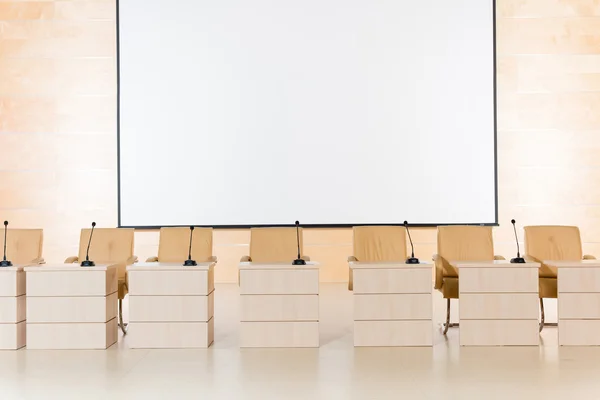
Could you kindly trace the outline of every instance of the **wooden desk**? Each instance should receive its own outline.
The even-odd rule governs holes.
[[[303,266],[295,266],[291,263],[261,263],[243,262],[239,264],[240,276],[241,310],[241,326],[240,347],[319,347],[319,272],[317,263],[309,262]]]
[[[543,261],[544,265],[557,268],[558,304],[558,337],[560,346],[600,346],[600,261],[592,260],[583,261]]]
[[[117,342],[117,309],[118,265],[99,265],[92,267],[82,267],[77,264],[50,264],[46,265],[25,267],[27,296],[27,349],[105,349]]]
[[[26,343],[26,279],[23,265],[15,265],[11,267],[0,267],[0,349],[5,350],[15,350],[24,347]]]
[[[184,266],[180,263],[138,263],[127,267],[129,282],[129,325],[127,339],[130,348],[207,348],[214,342],[214,262],[209,263],[200,263],[196,266]]]
[[[459,294],[460,346],[539,346],[539,289],[538,276],[540,263],[511,264],[507,261],[486,261],[482,262],[449,262],[459,270]]]
[[[350,267],[353,271],[354,329],[354,343],[355,347],[366,346],[433,346],[432,299],[432,264],[407,264],[399,262],[382,262],[378,263],[362,262],[350,262]]]

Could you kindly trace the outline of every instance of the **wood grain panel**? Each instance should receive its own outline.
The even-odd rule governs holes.
[[[352,244],[310,245],[304,244],[304,254],[310,256],[312,260],[319,262],[320,280],[328,282],[344,282],[348,280],[347,260],[348,256],[352,254]]]
[[[432,297],[430,293],[424,294],[357,294],[353,296],[354,304],[354,317],[355,321],[371,321],[394,320],[431,320],[433,307],[432,302]]]
[[[431,293],[431,282],[432,270],[431,265],[421,267],[402,269],[353,269],[354,283],[354,294],[408,294]]]
[[[592,167],[600,167],[600,158],[596,156],[600,150],[600,142],[594,139],[600,137],[600,130],[571,130],[546,129],[537,131],[515,130],[500,131],[499,144],[504,149],[499,156],[499,162],[501,166],[501,175],[513,176],[513,179],[506,179],[502,184],[502,188],[513,188],[523,190],[523,182],[516,181],[519,176],[514,176],[526,167],[530,169],[534,168],[549,167],[560,168],[572,172],[576,167],[580,170]],[[539,148],[544,154],[540,157],[531,157],[531,148]]]
[[[246,269],[240,270],[240,294],[245,295],[317,295],[319,292],[319,272],[317,268],[309,269],[273,269],[269,270],[263,269]]]
[[[596,129],[600,126],[600,92],[560,92],[558,93],[531,93],[527,94],[515,93],[498,97],[498,107],[504,114],[502,119],[498,123],[499,130],[522,129],[530,130],[535,129],[589,130]]]
[[[116,27],[114,21],[92,20],[71,21],[67,20],[8,20],[3,23],[3,33],[0,39],[5,40],[9,43],[20,42],[28,51],[43,51],[47,57],[54,58],[59,56],[68,57],[77,55],[54,51],[59,46],[61,40],[72,45],[90,43],[100,44],[99,48],[89,49],[86,55],[111,57],[115,56],[105,50],[116,49]],[[51,45],[50,49],[43,49],[41,44]],[[42,54],[32,52],[31,56],[41,56]],[[17,54],[21,57],[25,54]],[[103,53],[93,53],[103,51]]]
[[[427,346],[431,346],[433,341],[433,327],[431,321],[354,321],[354,346],[359,347],[367,346],[374,347],[414,346],[416,347]]]
[[[559,293],[558,306],[558,315],[559,319],[600,319],[600,293]]]
[[[0,2],[0,144],[5,157],[0,158],[0,213],[16,227],[45,228],[44,255],[48,261],[60,262],[77,251],[80,228],[95,219],[101,226],[115,226],[117,222],[116,125],[116,25],[115,0],[73,1],[8,1]],[[510,257],[513,252],[509,219],[516,218],[520,225],[554,223],[580,225],[586,253],[600,254],[600,193],[596,188],[600,143],[600,6],[596,0],[497,0],[498,76],[498,111],[499,209],[501,226],[495,229],[496,252]],[[351,255],[352,229],[305,230],[305,245],[311,246],[311,256],[323,258],[321,281],[347,280],[346,256]],[[236,282],[239,257],[248,253],[249,233],[243,230],[229,231],[215,231],[215,253],[220,260],[215,270],[216,281]],[[417,256],[425,261],[435,250],[435,229],[414,229],[413,234]],[[157,235],[135,234],[143,252],[152,253],[158,242]],[[78,189],[92,181],[94,190],[87,192]],[[32,138],[18,133],[36,134],[39,138]]]
[[[600,293],[600,269],[596,268],[568,267],[570,268],[558,268],[558,289],[559,293]]]
[[[249,245],[245,244],[224,246],[213,246],[213,253],[217,258],[218,262],[215,268],[215,280],[218,282],[230,282],[228,283],[238,282],[238,267],[241,257],[249,255]]]
[[[231,230],[213,230],[213,246],[225,246],[230,245],[245,244],[249,245],[250,239],[250,230]],[[248,255],[249,253],[243,254]]]
[[[588,17],[593,16],[600,17],[600,3],[594,0],[500,0],[497,3],[497,16],[501,18],[529,18],[552,17],[575,17],[579,16]]]
[[[240,297],[241,304],[240,313],[242,322],[279,322],[302,321],[319,321],[319,295],[244,295]]]
[[[461,320],[460,333],[460,346],[535,346],[539,345],[539,324],[536,318],[529,320]]]
[[[460,315],[461,321],[471,319],[481,320],[530,319],[537,319],[539,312],[539,297],[537,293],[514,293],[509,296],[501,294],[477,294],[461,293],[460,298]]]
[[[537,293],[538,289],[538,269],[530,267],[523,267],[501,266],[497,268],[460,268],[459,265],[460,283],[459,289],[461,297],[465,293]]]
[[[600,46],[600,26],[596,18],[573,17],[571,18],[507,18],[499,19],[497,23],[497,51],[499,55],[510,54],[597,54]]]
[[[27,323],[27,345],[29,349],[44,350],[54,350],[58,349],[65,350],[87,350],[94,349],[103,350],[113,345],[118,339],[116,318],[106,323],[75,323],[39,324]]]
[[[52,133],[56,134],[75,133],[103,133],[114,132],[116,116],[116,111],[112,97],[101,96],[78,96],[49,98],[45,97],[36,98],[26,97],[0,98],[0,110],[7,114],[5,118],[0,119],[0,133]],[[49,149],[55,158],[60,149]],[[93,148],[94,142],[87,142],[89,148]],[[114,148],[111,154],[115,154]],[[116,147],[116,136],[114,142]]]
[[[303,229],[303,246],[312,245],[319,245],[328,244],[337,246],[338,245],[352,245],[353,232],[352,229]]]
[[[67,60],[63,59],[49,59],[41,64],[37,58],[5,58],[0,60],[0,76],[3,76],[3,83],[0,87],[0,97],[17,93],[22,97],[85,95],[104,96],[113,96],[106,101],[113,106],[113,100],[116,93],[116,66],[114,60],[110,58],[78,59]],[[87,79],[91,75],[95,79]]]
[[[134,322],[130,324],[128,340],[130,348],[207,348],[214,342],[214,319],[212,318],[207,322]]]
[[[600,335],[598,335],[598,331],[600,328],[600,320],[560,320],[558,325],[559,345],[562,346],[600,346]]]
[[[26,301],[27,307],[27,321],[31,323],[92,323],[107,322],[117,316],[117,293],[113,293],[105,297],[96,296],[82,297],[27,297]]]
[[[517,91],[522,93],[533,92],[555,93],[560,92],[587,92],[600,90],[600,58],[598,54],[589,55],[569,56],[561,55],[518,57],[509,57],[516,62]]]
[[[214,316],[214,291],[207,296],[166,296],[162,295],[154,296],[129,296],[129,313],[131,322],[207,322]]]
[[[53,19],[54,15],[55,6],[54,2],[11,2],[5,1],[0,3],[0,15],[3,20],[30,20],[49,19]]]

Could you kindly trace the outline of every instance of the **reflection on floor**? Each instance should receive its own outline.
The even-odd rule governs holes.
[[[321,289],[321,349],[238,349],[239,294],[237,285],[217,285],[215,304],[215,345],[207,350],[129,350],[126,338],[120,337],[119,343],[106,351],[0,351],[0,399],[261,399],[441,399],[600,399],[600,348],[558,348],[556,327],[546,328],[542,334],[542,345],[538,348],[460,348],[458,344],[458,328],[451,329],[446,339],[436,328],[434,348],[396,348],[354,349],[352,331],[352,299],[344,284],[322,284]],[[445,301],[436,292],[434,304],[434,316],[437,327],[445,318]],[[556,321],[556,302],[548,302],[547,320]]]

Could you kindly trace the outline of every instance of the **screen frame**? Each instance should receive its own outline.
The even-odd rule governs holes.
[[[498,142],[497,101],[497,19],[496,0],[487,0],[492,2],[493,50],[493,97],[494,165],[494,196],[495,218],[494,222],[470,223],[454,223],[450,224],[446,223],[442,224],[438,223],[409,223],[410,227],[434,228],[439,226],[460,225],[483,226],[499,226],[498,187],[498,155],[497,146]],[[120,0],[116,0],[116,39],[117,95],[117,209],[117,228],[128,228],[154,230],[164,227],[186,227],[191,225],[166,225],[156,226],[148,225],[134,226],[122,224],[121,195],[121,174],[120,123],[120,28]],[[402,224],[394,223],[385,224],[377,223],[364,223],[356,224],[348,223],[346,224],[301,224],[302,227],[311,228],[350,228],[354,226],[397,226]],[[193,225],[200,227],[210,227],[216,229],[247,229],[257,227],[295,227],[294,223],[290,222],[290,224],[267,224],[245,225]]]

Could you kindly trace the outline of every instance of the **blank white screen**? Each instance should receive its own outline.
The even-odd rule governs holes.
[[[492,0],[300,0],[176,0],[119,0],[120,126],[120,222],[121,226],[289,224],[298,219],[305,224],[344,224],[399,223],[406,220],[416,224],[495,223],[494,21]]]

